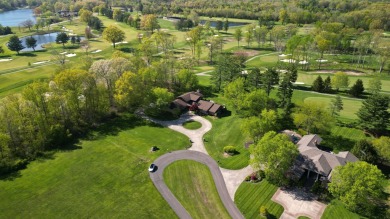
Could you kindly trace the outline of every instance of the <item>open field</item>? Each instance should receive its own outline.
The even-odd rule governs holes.
[[[70,216],[75,218],[98,217],[139,218],[176,218],[175,214],[159,193],[149,178],[148,165],[156,158],[169,151],[184,149],[187,144],[187,138],[176,132],[150,124],[146,124],[133,116],[126,116],[122,119],[118,118],[102,127],[92,136],[93,140],[84,140],[69,148],[55,153],[47,158],[31,162],[27,168],[8,178],[0,180],[0,218],[65,218]],[[160,147],[159,151],[152,153],[148,151],[153,145]]]
[[[271,184],[268,181],[264,180],[259,183],[255,183],[243,182],[240,186],[235,194],[235,202],[237,206],[246,218],[254,219],[257,218],[264,218],[259,215],[259,210],[261,206],[265,206],[270,214],[270,218],[279,218],[283,212],[284,208],[280,205],[270,200],[276,191],[277,187]]]
[[[213,180],[211,173],[206,165],[190,160],[181,160],[173,163],[164,169],[164,181],[179,201],[192,217],[201,219],[204,218],[231,218],[224,206],[220,198]]]

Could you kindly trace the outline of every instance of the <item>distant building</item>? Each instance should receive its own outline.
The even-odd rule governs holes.
[[[202,114],[207,115],[218,116],[219,112],[224,108],[220,105],[206,100],[202,100],[203,96],[200,92],[196,92],[192,91],[181,95],[179,96],[171,103],[171,107],[174,108],[174,107],[179,108],[183,110],[188,110],[197,111]]]
[[[320,179],[322,180],[331,181],[332,172],[334,168],[338,166],[342,166],[349,162],[354,162],[358,161],[358,158],[348,151],[343,151],[336,154],[329,152],[324,151],[318,148],[318,147],[322,140],[318,135],[304,135],[297,143],[298,149],[300,153],[291,172],[298,178],[302,177],[306,173],[308,178],[312,172],[316,174],[316,180]]]

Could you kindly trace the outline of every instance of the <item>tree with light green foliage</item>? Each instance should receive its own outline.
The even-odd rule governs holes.
[[[239,48],[239,44],[242,39],[243,35],[242,30],[241,28],[237,28],[234,33],[233,35],[236,40],[237,40],[238,46]]]
[[[390,162],[390,137],[386,136],[382,136],[379,138],[377,138],[372,141],[372,143],[382,162]]]
[[[358,161],[356,162],[349,162],[343,166],[337,166],[332,172],[331,183],[328,184],[330,193],[335,197],[341,200],[345,204],[348,209],[367,215],[372,208],[381,198],[384,187],[384,176],[376,166],[363,161]]]
[[[244,78],[240,77],[235,80],[227,85],[224,89],[224,97],[226,97],[232,104],[234,108],[238,111],[242,110],[241,109],[241,107],[245,97],[245,93]]]
[[[323,105],[312,102],[305,102],[302,106],[301,105],[293,115],[294,124],[295,124],[297,128],[302,128],[308,133],[319,133],[329,131],[334,121],[334,119],[326,109]]]
[[[163,107],[168,105],[174,98],[174,94],[173,93],[168,91],[168,89],[164,88],[157,87],[152,89],[152,95],[151,93],[152,99],[152,103],[159,109]]]
[[[259,116],[260,117],[253,116],[246,119],[242,122],[241,129],[244,133],[248,134],[254,141],[255,142],[257,142],[259,138],[260,138],[266,133],[270,131],[276,131],[278,127],[277,113],[273,110],[268,110],[264,109]]]
[[[265,134],[257,144],[250,146],[251,160],[251,165],[256,169],[264,169],[265,175],[267,180],[278,185],[285,185],[287,181],[285,173],[292,165],[299,153],[297,147],[292,143],[287,135],[283,134],[279,134],[273,131],[272,131]]]
[[[331,116],[338,116],[340,111],[343,110],[343,103],[341,97],[338,95],[336,95],[336,98],[331,100],[330,105],[329,103],[329,108],[331,112]]]
[[[112,25],[111,25],[104,29],[104,30],[102,34],[103,38],[107,41],[111,42],[112,44],[115,49],[116,43],[123,41],[125,39],[125,35],[124,31],[123,31],[117,27]]]
[[[382,85],[380,77],[376,76],[369,80],[368,84],[368,88],[367,90],[372,94],[377,93],[381,90],[382,86]]]
[[[331,81],[332,83],[332,85],[338,92],[340,88],[344,88],[348,87],[349,83],[349,79],[347,74],[343,72],[336,72]]]

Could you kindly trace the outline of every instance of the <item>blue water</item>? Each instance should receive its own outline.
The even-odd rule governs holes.
[[[17,26],[24,21],[30,19],[35,22],[36,20],[34,16],[33,15],[33,10],[31,9],[21,9],[17,10],[14,10],[0,13],[0,24],[3,26]]]
[[[229,27],[232,27],[246,25],[250,23],[236,22],[230,22],[229,20]],[[210,21],[210,27],[216,27],[217,22],[215,21]],[[204,25],[206,22],[206,20],[202,20],[201,19],[200,24]]]

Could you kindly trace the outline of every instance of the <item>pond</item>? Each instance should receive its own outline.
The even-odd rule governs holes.
[[[0,24],[3,26],[17,26],[24,21],[30,19],[35,22],[36,19],[35,18],[33,15],[33,10],[31,9],[18,9],[20,10],[15,10],[3,12],[0,13]]]
[[[241,26],[249,24],[250,23],[238,22],[230,22],[229,20],[229,27]],[[217,21],[210,21],[210,27],[214,27],[215,28],[217,24]],[[204,25],[207,21],[208,20],[202,20],[201,19],[200,24]]]
[[[51,33],[42,35],[33,35],[32,37],[36,39],[37,41],[37,47],[35,47],[35,50],[42,50],[46,48],[41,47],[45,44],[51,43],[56,41],[56,38],[59,32],[53,32],[55,33]],[[21,50],[21,52],[26,52],[33,51],[33,49],[31,48],[27,48],[25,42],[25,40],[27,37],[22,37],[24,38],[20,38],[24,47],[26,47],[25,49]],[[83,38],[85,37],[81,37],[81,40],[85,39]],[[31,36],[27,36],[29,37]]]

